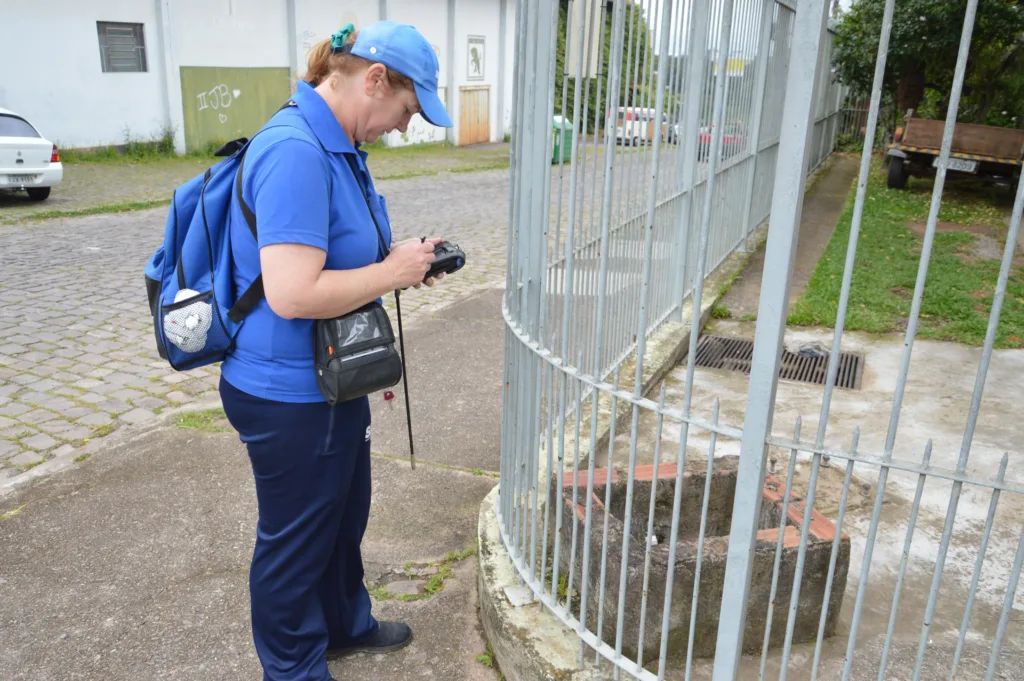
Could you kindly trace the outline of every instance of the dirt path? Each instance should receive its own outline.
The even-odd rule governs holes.
[[[798,249],[790,292],[790,309],[806,288],[820,257],[828,245],[857,173],[859,161],[859,156],[837,154],[834,163],[806,196],[803,208],[798,243]],[[756,315],[763,273],[765,251],[762,247],[752,258],[750,263],[721,302],[729,311],[733,318]]]

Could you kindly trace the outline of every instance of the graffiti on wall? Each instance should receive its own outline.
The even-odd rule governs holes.
[[[198,104],[198,110],[203,111],[207,109],[212,109],[219,112],[218,117],[219,123],[225,124],[229,119],[225,111],[220,111],[228,109],[232,104],[236,100],[241,96],[242,92],[239,88],[229,88],[226,84],[222,83],[206,92],[199,93],[196,97]]]
[[[241,137],[251,137],[291,95],[289,68],[181,67],[181,85],[186,147],[191,150]]]

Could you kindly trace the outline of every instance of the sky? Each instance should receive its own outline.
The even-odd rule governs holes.
[[[676,35],[681,23],[683,32],[687,29],[685,20],[681,22],[677,16],[682,8],[688,9],[691,0],[667,0],[675,3],[672,8],[673,17],[671,23],[670,53],[685,52],[685,38],[681,41]],[[752,55],[756,50],[757,30],[749,30],[745,34],[732,36],[730,53],[735,56]],[[654,42],[655,50],[660,42],[661,4],[664,0],[640,0],[644,7],[655,38]],[[758,0],[734,0],[734,12],[737,17],[742,17],[758,10],[762,3]],[[716,45],[719,32],[717,20],[709,41],[712,47]],[[840,0],[840,8],[846,12],[855,0]],[[739,25],[748,25],[753,28],[755,23],[752,17],[734,24],[734,28]],[[683,50],[679,49],[678,45],[683,45]],[[714,4],[720,6],[720,1]],[[827,0],[831,6],[831,0]]]

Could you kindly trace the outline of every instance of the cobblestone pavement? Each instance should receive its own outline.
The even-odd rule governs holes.
[[[62,184],[54,189],[49,199],[42,202],[31,201],[25,194],[0,191],[0,222],[9,224],[21,221],[98,210],[105,212],[116,206],[136,207],[140,204],[167,201],[176,187],[205,170],[213,161],[182,158],[145,162],[113,162],[65,164]],[[509,150],[507,143],[457,148],[434,146],[372,150],[369,163],[376,179],[393,179],[432,175],[445,171],[466,172],[507,166]]]
[[[69,453],[88,440],[104,436],[125,424],[145,424],[163,409],[193,401],[217,388],[218,369],[206,367],[178,374],[156,355],[143,280],[144,262],[161,241],[166,208],[138,212],[62,219],[0,228],[0,418],[0,481],[58,454]],[[508,170],[496,170],[473,173],[456,173],[378,182],[378,189],[387,196],[397,238],[438,235],[459,243],[468,253],[466,268],[433,289],[410,290],[403,295],[403,321],[409,325],[440,307],[504,280],[508,201]]]

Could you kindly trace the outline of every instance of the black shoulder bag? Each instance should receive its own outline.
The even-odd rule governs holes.
[[[403,380],[410,449],[410,462],[415,469],[410,407],[400,306],[400,293],[396,289],[395,296],[399,335],[400,353],[395,347],[395,338],[387,312],[380,303],[374,301],[344,315],[329,319],[316,320],[314,324],[314,362],[318,386],[329,404],[333,405],[361,397],[394,386],[399,380]],[[383,261],[390,252],[371,205],[368,194],[359,178],[359,173],[350,156],[345,154],[378,234],[378,262]]]

